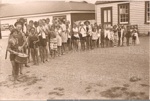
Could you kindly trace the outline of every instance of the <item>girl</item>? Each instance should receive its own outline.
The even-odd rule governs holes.
[[[124,40],[125,28],[123,24],[121,27],[121,38],[120,45],[123,46],[124,44]]]
[[[136,45],[140,44],[139,40],[138,33],[136,29],[133,30],[132,39],[132,44],[134,45],[138,44]]]
[[[97,24],[98,37],[97,42],[97,47],[98,49],[101,42],[101,35],[100,37],[101,33],[100,35],[101,31],[101,25],[98,26]]]
[[[46,35],[42,27],[43,27],[42,20],[39,20],[38,24],[39,22],[39,27],[38,25],[37,30],[39,38],[39,47],[40,57],[42,62],[45,63],[46,57],[46,48],[47,44]]]
[[[96,45],[98,37],[98,32],[96,27],[93,28],[92,37],[92,49],[96,48]]]
[[[14,79],[14,83],[16,83],[16,81],[20,81],[18,79],[19,70],[20,66],[20,64],[15,61],[15,57],[19,54],[18,51],[19,53],[18,46],[19,48],[17,36],[18,36],[18,30],[14,29],[13,29],[11,33],[11,38],[9,40],[7,49],[10,53],[10,59],[13,69],[12,70],[12,74]]]
[[[62,52],[62,43],[61,34],[61,30],[59,25],[57,25],[55,30],[56,34],[57,42],[58,52],[58,56],[61,56]]]
[[[76,51],[78,51],[79,38],[79,32],[78,34],[79,31],[77,26],[74,22],[73,29],[73,45]]]
[[[52,26],[51,27],[50,40],[50,47],[51,51],[50,49],[51,57],[54,58],[55,58],[57,49],[57,39],[55,30],[55,26],[54,25]]]
[[[66,23],[66,28],[67,38],[68,36],[67,42],[68,50],[70,51],[72,49],[72,45],[71,42],[72,44],[71,39],[71,29],[70,22],[68,20]]]
[[[35,29],[33,26],[30,30],[30,35],[28,41],[29,39],[29,47],[31,51],[31,55],[33,60],[34,65],[38,64],[37,65],[39,64],[38,55],[38,43],[39,39],[37,33],[36,34]]]
[[[42,19],[42,29],[45,34],[46,38],[46,46],[44,47],[45,51],[45,60],[48,61],[49,61],[48,58],[48,48],[49,38],[48,34],[49,36],[50,30],[49,25],[47,24],[45,19]]]
[[[117,45],[118,39],[118,34],[117,25],[115,25],[113,26],[114,38],[114,47],[118,46]]]
[[[61,35],[62,41],[62,45],[63,53],[64,55],[66,51],[67,53],[67,39],[68,39],[66,31],[66,25],[61,21],[59,21],[60,26],[62,30]]]
[[[86,39],[87,41],[86,37],[87,37],[86,33],[87,29],[83,22],[82,22],[79,28],[79,32],[81,36],[81,49],[84,51],[86,47]]]
[[[118,46],[122,45],[121,44],[121,27],[122,26],[118,25]]]
[[[110,46],[113,47],[114,37],[114,35],[113,28],[110,28]]]
[[[110,36],[110,31],[108,27],[107,26],[104,33],[105,33],[106,46],[107,48],[109,46]]]
[[[101,38],[101,47],[104,48],[104,44],[105,36],[104,29],[104,25],[102,25],[101,28],[101,36],[100,34]]]
[[[86,45],[88,50],[92,48],[92,39],[91,32],[92,34],[92,29],[94,26],[92,23],[91,26],[89,21],[85,21],[84,24],[86,31]]]

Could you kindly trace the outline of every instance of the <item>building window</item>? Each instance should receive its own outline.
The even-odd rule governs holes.
[[[119,24],[128,24],[129,22],[129,18],[130,20],[129,16],[130,14],[129,7],[129,3],[125,3],[127,4],[119,4],[118,7],[118,20]]]
[[[146,1],[145,4],[145,23],[150,23],[150,2],[148,1]]]
[[[66,20],[66,16],[64,15],[60,16],[53,16],[53,20],[57,21],[61,20],[59,21],[63,21],[63,24]]]

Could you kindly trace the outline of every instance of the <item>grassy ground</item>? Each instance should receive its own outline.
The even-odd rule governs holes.
[[[141,44],[137,46],[122,47],[110,48],[100,48],[89,51],[81,52],[71,52],[61,57],[57,57],[56,59],[52,59],[44,64],[40,64],[39,66],[33,66],[32,64],[30,68],[24,68],[24,74],[19,76],[23,81],[15,85],[10,80],[11,69],[11,65],[8,58],[6,61],[4,58],[7,39],[0,40],[0,45],[1,49],[0,54],[1,58],[0,59],[0,100],[5,99],[25,99],[29,100],[34,99],[43,99],[41,100],[48,99],[148,99],[149,95],[149,41],[149,37],[140,37]]]

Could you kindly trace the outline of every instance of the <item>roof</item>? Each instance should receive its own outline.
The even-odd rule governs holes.
[[[124,0],[120,1],[122,0],[118,1],[113,1],[115,0],[111,1],[96,1],[95,5],[96,3],[96,5],[99,4],[104,4],[113,3],[120,2],[124,2]]]
[[[40,1],[36,2],[30,2],[22,4],[10,4],[0,5],[0,18],[10,17],[14,16],[27,15],[42,14],[47,13],[64,12],[69,11],[94,11],[95,9],[94,4],[92,4],[81,2],[73,2],[57,1]]]

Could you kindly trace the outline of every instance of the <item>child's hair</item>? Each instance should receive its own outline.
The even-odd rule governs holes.
[[[40,24],[36,21],[34,23],[35,28],[36,27]]]
[[[17,29],[13,29],[10,34],[11,35],[15,32],[19,33],[18,32],[18,30]]]
[[[23,23],[19,21],[18,21],[14,24],[15,28],[17,25],[23,25]]]
[[[35,28],[33,27],[31,27],[30,31],[34,29],[35,31]]]
[[[97,27],[93,27],[92,30],[94,32],[96,32]]]

